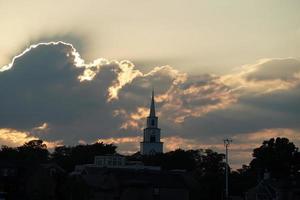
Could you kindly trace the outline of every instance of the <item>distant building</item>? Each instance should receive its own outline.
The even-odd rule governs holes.
[[[186,173],[167,171],[145,170],[146,169],[139,170],[133,169],[111,168],[89,167],[85,167],[81,174],[74,176],[69,176],[70,180],[73,180],[69,195],[67,199],[71,199],[76,196],[77,199],[90,199],[94,200],[99,199],[105,199],[138,200],[142,199],[147,200],[164,200],[168,199],[177,200],[189,200],[191,188],[190,183],[194,181],[194,177],[187,177]]]
[[[33,200],[42,199],[46,200],[55,199],[64,192],[62,188],[66,173],[64,169],[63,169],[58,165],[54,163],[48,163],[46,164],[41,164],[35,167],[35,168],[25,180],[26,180],[25,184],[22,186],[25,187],[26,192],[22,195],[27,195],[27,198],[23,197],[24,198],[16,198],[19,199],[31,199]]]
[[[70,173],[73,175],[78,174],[78,172],[85,170],[85,168],[89,167],[92,168],[94,167],[99,168],[116,168],[131,169],[142,170],[140,169],[155,170],[160,170],[162,169],[158,166],[146,166],[140,161],[127,161],[125,156],[123,156],[119,154],[113,154],[109,155],[95,156],[94,160],[94,164],[88,164],[80,165],[76,165],[75,168],[74,172]]]
[[[117,154],[112,154],[114,155],[107,155],[95,156],[94,161],[94,165],[95,163],[96,167],[102,167],[113,168],[117,168],[121,166],[125,166],[125,157],[121,155]]]
[[[160,128],[158,128],[158,118],[155,113],[155,108],[154,91],[152,91],[152,96],[150,110],[149,116],[147,118],[147,125],[143,133],[143,140],[140,144],[140,151],[142,155],[153,155],[159,153],[163,153],[163,144],[160,140]]]
[[[300,198],[300,187],[299,182],[298,182],[292,177],[287,177],[283,179],[275,179],[271,178],[269,173],[265,173],[264,178],[264,179],[259,182],[255,187],[251,188],[246,192],[245,197],[246,200],[299,200]]]
[[[28,199],[32,200],[39,199],[64,199],[62,198],[56,198],[64,192],[62,186],[65,179],[66,173],[61,167],[54,163],[41,164],[37,164],[27,163],[20,161],[9,161],[0,159],[0,199]]]
[[[17,166],[9,162],[3,161],[1,159],[0,166],[0,180],[5,177],[13,177],[17,176],[18,169]]]

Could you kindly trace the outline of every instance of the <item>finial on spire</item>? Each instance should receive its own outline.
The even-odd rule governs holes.
[[[152,96],[150,109],[150,113],[149,117],[156,117],[155,111],[155,107],[154,92],[154,87],[152,90]]]

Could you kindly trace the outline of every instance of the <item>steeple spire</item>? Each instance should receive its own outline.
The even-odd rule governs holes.
[[[160,129],[158,126],[158,118],[156,115],[155,110],[155,106],[154,89],[152,90],[152,94],[149,117],[147,117],[146,128],[144,129],[143,136],[143,140],[140,144],[140,151],[142,155],[152,155],[158,153],[162,153],[163,151],[163,144],[160,140]]]
[[[154,92],[154,88],[152,91],[152,97],[151,101],[150,112],[149,117],[156,117],[155,111],[155,107]]]

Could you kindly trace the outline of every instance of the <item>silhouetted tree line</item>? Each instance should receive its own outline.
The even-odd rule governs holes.
[[[254,149],[252,154],[253,158],[249,165],[243,165],[242,168],[231,172],[230,181],[231,190],[231,194],[236,194],[238,195],[244,193],[251,187],[255,185],[261,180],[263,179],[265,173],[268,173],[272,179],[279,180],[283,180],[292,179],[299,184],[300,180],[300,154],[299,150],[294,143],[290,142],[288,138],[281,138],[279,137],[275,139],[271,138],[270,140],[264,141],[260,147]]]
[[[13,161],[22,162],[28,164],[35,164],[47,162],[49,159],[49,155],[50,155],[47,149],[47,147],[43,142],[42,140],[32,140],[19,147],[14,148],[6,146],[2,146],[0,153],[0,160]]]
[[[193,177],[197,180],[197,184],[191,194],[196,198],[207,199],[221,199],[224,191],[224,172],[225,168],[224,155],[210,150],[186,150],[179,149],[162,154],[150,156],[142,156],[138,153],[126,157],[129,160],[137,160],[141,161],[146,165],[161,166],[162,170],[186,170],[186,174]],[[300,153],[297,147],[286,138],[273,138],[263,142],[261,146],[253,150],[253,158],[249,165],[244,165],[242,168],[230,173],[230,194],[242,196],[248,189],[256,185],[266,171],[273,177],[279,179],[293,177],[299,182],[300,162]],[[75,165],[93,163],[95,155],[115,154],[117,149],[116,145],[100,143],[72,146],[63,146],[57,147],[50,153],[42,140],[33,140],[19,147],[13,147],[3,146],[0,150],[0,163],[7,162],[17,163],[24,167],[25,174],[19,175],[24,181],[27,173],[28,177],[38,165],[48,163],[56,163],[68,173],[74,170]],[[59,197],[55,199],[63,199],[62,191],[58,189]],[[63,187],[63,183],[58,184]]]
[[[54,151],[51,155],[50,157],[50,161],[57,163],[59,165],[69,172],[73,170],[75,165],[85,164],[89,164],[94,163],[94,157],[97,155],[101,155],[112,154],[116,153],[116,151],[117,147],[115,145],[111,144],[97,143],[93,143],[95,144],[79,145],[72,147],[62,146],[56,147]]]
[[[266,172],[269,173],[272,178],[279,179],[286,179],[293,177],[298,181],[300,181],[300,152],[296,146],[286,138],[277,137],[276,139],[272,138],[270,140],[264,141],[260,147],[254,149],[252,154],[253,158],[249,165],[243,165],[242,168],[235,170],[236,171],[231,170],[229,179],[230,183],[230,194],[239,196],[243,196],[248,189],[255,186],[263,177]],[[199,180],[198,196],[200,195],[201,199],[221,199],[224,192],[224,181],[225,163],[224,161],[225,155],[209,150],[187,150],[177,149],[177,150],[158,155],[150,156],[144,156],[143,159],[144,164],[161,166],[164,170],[181,169],[186,170]],[[133,155],[129,158],[133,159],[135,155]]]
[[[116,153],[116,146],[112,144],[97,143],[84,145],[70,146],[60,146],[55,148],[53,152],[49,152],[45,143],[41,140],[32,140],[19,147],[14,147],[2,146],[0,150],[0,194],[3,190],[8,193],[7,199],[66,199],[66,195],[68,192],[68,185],[70,185],[67,175],[69,172],[73,171],[76,165],[93,163],[95,155],[103,155]]]
[[[192,199],[221,199],[223,191],[224,185],[224,172],[225,166],[224,159],[225,155],[213,151],[209,149],[205,150],[188,150],[176,149],[178,150],[167,152],[167,153],[150,156],[143,156],[142,161],[147,165],[161,166],[162,170],[186,170],[188,175],[194,177],[198,181],[196,187],[191,192]]]
[[[0,160],[15,162],[32,165],[53,162],[57,164],[68,172],[72,171],[75,165],[86,164],[94,162],[94,157],[97,155],[113,154],[116,153],[116,146],[112,144],[97,143],[91,144],[72,146],[57,146],[51,154],[47,149],[47,147],[42,140],[32,140],[19,147],[13,148],[15,147],[2,146],[0,153]]]

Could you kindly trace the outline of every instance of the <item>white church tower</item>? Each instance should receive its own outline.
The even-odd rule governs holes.
[[[152,96],[150,110],[149,116],[147,118],[147,125],[143,133],[143,140],[140,144],[140,151],[142,155],[153,155],[159,153],[163,153],[163,144],[160,140],[160,128],[158,128],[158,118],[155,113],[155,108],[154,91],[152,91]]]

